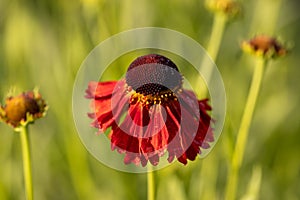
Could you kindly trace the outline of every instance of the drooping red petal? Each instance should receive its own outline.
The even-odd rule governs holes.
[[[139,103],[130,106],[128,112],[127,110],[126,116],[123,122],[118,126],[112,129],[111,140],[112,145],[112,149],[120,149],[124,150],[125,154],[124,163],[131,162],[137,164],[141,163],[144,167],[148,161],[148,157],[143,155],[143,150],[142,146],[145,146],[146,139],[145,141],[144,137],[145,130],[144,126],[149,122],[149,117],[148,110]]]
[[[139,153],[139,141],[137,137],[134,137],[123,131],[123,129],[118,126],[116,124],[112,126],[111,137],[111,142],[112,150],[117,149],[124,152],[129,152],[135,154],[135,153]]]
[[[86,98],[92,98],[91,106],[93,113],[89,113],[88,116],[94,119],[91,125],[104,131],[114,123],[114,122],[119,120],[126,107],[125,106],[129,101],[129,95],[126,96],[126,89],[124,81],[111,81],[107,82],[99,82],[101,83],[91,82],[86,92]]]
[[[88,86],[88,90],[87,88],[85,97],[91,99],[95,99],[102,98],[102,99],[111,97],[113,91],[117,83],[117,81],[98,82],[92,81],[91,81]]]
[[[135,123],[135,121],[139,122],[140,121],[136,118],[143,117],[142,112],[140,109],[142,107],[134,106],[130,106],[130,107],[126,114],[124,121],[119,125],[116,124],[112,127],[111,136],[112,149],[121,149],[125,151],[126,152],[134,154],[139,154],[140,152],[140,142],[139,138],[142,136],[143,132],[143,127]],[[133,112],[136,119],[132,119]]]
[[[170,122],[169,116],[163,116],[163,111],[161,110],[166,109],[160,105],[154,105],[152,108],[151,119],[150,124],[148,127],[145,135],[149,137],[151,136],[151,141],[149,141],[150,145],[152,145],[156,154],[162,155],[166,149],[167,145],[168,145],[169,131],[167,127]]]
[[[169,156],[168,160],[171,161],[177,156],[178,161],[184,164],[187,164],[187,160],[195,160],[196,156],[201,153],[201,148],[205,149],[209,147],[209,142],[214,141],[213,137],[212,130],[210,126],[211,117],[208,115],[207,111],[211,110],[211,107],[207,104],[207,100],[196,100],[195,96],[192,92],[184,89],[180,97],[180,104],[173,104],[172,111],[178,115],[178,110],[181,110],[181,116],[183,116],[187,119],[182,120],[180,125],[181,127],[180,131],[176,137],[174,137],[174,142],[170,144],[168,148]]]
[[[181,105],[176,106],[180,106],[182,117],[183,118],[185,118],[180,121],[180,130],[170,143],[168,147],[169,156],[169,160],[173,159],[175,157],[179,158],[183,155],[192,143],[194,139],[196,130],[197,130],[198,122],[195,118],[195,113],[190,112],[190,107],[186,109],[186,105],[183,106],[181,102]],[[179,109],[178,107],[177,110]]]

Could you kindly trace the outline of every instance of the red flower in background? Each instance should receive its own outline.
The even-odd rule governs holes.
[[[187,164],[187,160],[195,160],[196,156],[201,153],[201,149],[209,148],[209,142],[214,141],[212,130],[210,127],[211,118],[208,113],[211,109],[206,100],[197,100],[193,92],[182,88],[182,76],[173,62],[164,56],[153,54],[149,54],[138,58],[131,63],[126,74],[126,78],[119,81],[97,82],[90,82],[86,94],[86,98],[92,99],[92,112],[88,115],[95,120],[91,124],[102,132],[111,127],[109,136],[111,140],[111,148],[125,154],[124,160],[125,164],[133,163],[139,165],[145,166],[149,160],[152,165],[157,165],[161,156],[168,151],[168,161],[172,162],[175,157],[183,164]]]

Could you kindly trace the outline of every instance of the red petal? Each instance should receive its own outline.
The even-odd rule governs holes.
[[[129,97],[126,92],[125,80],[118,81],[120,82],[115,81],[105,82],[101,83],[91,82],[88,89],[87,88],[87,93],[86,97],[92,97],[95,99],[91,101],[91,106],[94,113],[91,113],[88,115],[96,120],[92,122],[92,126],[102,129],[104,131],[113,124],[114,121],[118,121],[125,109],[126,108],[125,104],[129,102]]]
[[[208,115],[207,111],[211,110],[211,108],[208,104],[208,99],[198,101],[192,91],[184,90],[179,97],[180,101],[180,105],[178,104],[170,104],[170,108],[171,112],[169,115],[175,114],[177,119],[180,114],[179,111],[180,110],[185,118],[181,120],[180,126],[181,128],[179,133],[173,138],[174,142],[170,141],[170,144],[168,148],[169,156],[168,161],[171,162],[177,156],[178,161],[184,164],[187,164],[187,160],[194,160],[200,152],[200,148],[210,148],[209,142],[213,141],[213,137],[212,130],[209,126],[210,126],[211,117]]]
[[[114,89],[117,83],[117,81],[98,82],[97,82],[93,81],[89,83],[88,88],[86,91],[86,96],[84,97],[89,98],[95,99],[102,98],[106,98],[111,96]]]

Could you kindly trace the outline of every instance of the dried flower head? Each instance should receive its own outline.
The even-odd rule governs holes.
[[[88,115],[93,119],[92,126],[97,128],[102,132],[111,127],[109,135],[111,142],[111,149],[125,154],[124,163],[127,164],[132,163],[139,165],[145,166],[148,161],[153,165],[157,165],[161,156],[168,152],[168,161],[171,162],[176,158],[180,163],[187,164],[188,160],[195,160],[196,156],[201,153],[201,149],[206,149],[210,147],[209,143],[214,141],[214,136],[210,124],[211,118],[209,114],[211,108],[208,104],[208,99],[198,100],[193,92],[182,88],[182,77],[176,65],[169,59],[161,55],[153,54],[149,54],[136,59],[130,64],[125,78],[119,81],[97,82],[90,82],[86,94],[86,98],[92,99],[92,112]]]
[[[242,42],[242,48],[245,52],[256,55],[257,56],[263,57],[267,59],[270,58],[274,58],[283,56],[287,54],[287,49],[275,39],[275,38],[264,35],[258,35],[250,40]]]
[[[42,117],[45,115],[47,108],[45,101],[44,101],[39,93],[35,91],[27,91],[29,92],[24,92],[21,94],[17,96],[13,97],[12,96],[7,98],[4,106],[0,105],[0,119],[14,128],[33,122],[37,119]]]
[[[228,0],[207,0],[206,3],[207,8],[212,11],[216,13],[219,13],[224,14],[224,15],[229,17],[233,17],[239,14],[241,9],[240,5],[236,1]]]

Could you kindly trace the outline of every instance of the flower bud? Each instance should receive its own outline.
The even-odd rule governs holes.
[[[241,9],[239,4],[237,2],[230,0],[207,0],[206,3],[207,8],[212,11],[216,13],[220,13],[224,14],[224,15],[229,17],[233,17],[239,14]]]
[[[242,44],[242,48],[245,52],[256,55],[257,56],[263,57],[267,59],[270,58],[274,58],[283,56],[287,54],[287,49],[275,39],[275,38],[264,35],[259,35],[248,41],[244,41]]]

